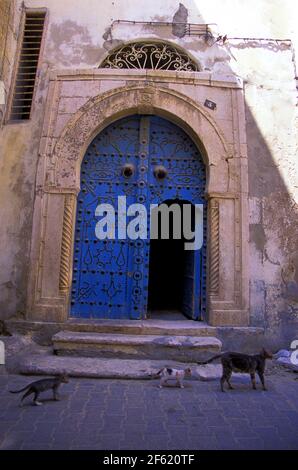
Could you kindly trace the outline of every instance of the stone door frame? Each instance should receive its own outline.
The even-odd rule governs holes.
[[[80,187],[80,165],[88,146],[95,136],[111,123],[125,116],[133,114],[155,114],[171,121],[186,131],[200,150],[206,165],[207,175],[208,220],[207,303],[208,323],[215,326],[248,326],[248,220],[247,157],[245,126],[244,102],[240,80],[227,79],[202,72],[122,71],[93,70],[87,71],[78,70],[52,73],[50,82],[40,148],[35,197],[28,294],[27,318],[31,320],[64,322],[68,320],[76,207],[76,200]],[[220,119],[204,106],[201,98],[196,98],[202,91],[217,96],[217,106],[221,105]],[[74,91],[66,102],[62,98],[64,84]],[[86,90],[80,101],[75,96],[75,88]],[[103,80],[108,91],[100,92]]]

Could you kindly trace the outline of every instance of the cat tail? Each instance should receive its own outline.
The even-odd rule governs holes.
[[[206,361],[198,362],[197,363],[197,364],[202,365],[203,365],[213,362],[213,360],[214,360],[221,357],[222,355],[223,354],[219,354],[214,356],[213,357]]]
[[[29,385],[28,385],[23,388],[19,390],[13,390],[15,391],[9,390],[10,393],[19,393],[26,390],[27,388],[28,390]]]

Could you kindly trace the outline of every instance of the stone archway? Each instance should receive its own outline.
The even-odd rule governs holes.
[[[153,114],[170,119],[186,131],[199,148],[205,161],[208,174],[207,193],[209,208],[208,238],[209,243],[207,283],[208,287],[208,319],[212,325],[248,325],[247,302],[247,265],[246,261],[247,241],[243,235],[246,231],[247,196],[243,160],[233,155],[233,149],[240,144],[240,135],[235,133],[234,147],[227,143],[223,133],[216,122],[202,105],[177,91],[153,85],[149,86],[135,84],[130,86],[114,89],[88,100],[73,116],[66,125],[53,149],[49,145],[56,141],[49,134],[46,140],[48,145],[46,154],[40,162],[35,205],[31,260],[31,271],[28,296],[28,309],[31,319],[48,321],[66,321],[68,317],[69,293],[71,283],[73,238],[76,197],[80,188],[80,165],[88,145],[99,132],[110,123],[122,117],[132,114]]]

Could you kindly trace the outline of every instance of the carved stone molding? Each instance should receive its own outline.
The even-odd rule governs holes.
[[[71,264],[72,242],[73,236],[74,214],[75,194],[67,194],[65,197],[64,205],[63,226],[62,231],[61,254],[60,268],[59,283],[59,289],[61,293],[68,293],[69,288],[71,283]]]
[[[216,199],[211,199],[210,204],[210,268],[210,272],[209,291],[211,295],[217,295],[219,292],[219,203]]]
[[[229,175],[227,161],[230,157],[229,149],[223,133],[218,125],[202,105],[174,90],[162,88],[135,86],[129,86],[115,89],[91,99],[74,114],[65,127],[58,140],[53,151],[53,161],[55,161],[55,186],[70,189],[79,189],[80,183],[80,165],[86,149],[93,137],[100,131],[116,119],[137,112],[146,114],[149,106],[151,113],[173,120],[178,125],[185,129],[198,145],[206,162],[210,165],[209,184],[208,191],[216,191],[227,192],[229,185]]]
[[[129,86],[120,86],[96,95],[89,99],[63,122],[64,128],[56,134],[54,124],[59,116],[60,91],[63,87],[63,77],[59,77],[59,85],[52,86],[55,99],[48,98],[48,110],[45,118],[43,135],[40,146],[41,161],[38,174],[34,218],[31,260],[28,310],[32,318],[43,321],[67,321],[69,310],[69,295],[72,277],[73,237],[74,239],[76,197],[80,189],[80,173],[81,163],[89,144],[97,134],[114,121],[132,114],[154,114],[170,120],[185,130],[200,150],[208,169],[208,186],[205,193],[209,201],[208,245],[209,255],[208,292],[208,322],[213,325],[244,325],[248,323],[247,306],[248,289],[247,270],[247,239],[241,235],[247,233],[247,209],[245,187],[246,172],[241,177],[241,169],[234,154],[234,146],[239,144],[238,126],[231,142],[227,140],[221,124],[222,117],[218,121],[195,97],[195,83],[189,84],[194,90],[192,98],[173,88],[166,88],[157,82],[154,86],[131,81]],[[230,118],[227,105],[222,108],[227,124]]]

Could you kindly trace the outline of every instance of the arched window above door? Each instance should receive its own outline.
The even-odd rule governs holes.
[[[125,69],[146,69],[163,70],[186,71],[199,71],[200,69],[197,63],[183,50],[171,44],[151,41],[149,42],[136,42],[123,45],[113,50],[105,59],[100,66],[100,68]]]

